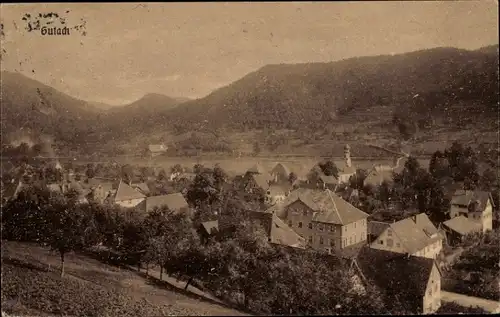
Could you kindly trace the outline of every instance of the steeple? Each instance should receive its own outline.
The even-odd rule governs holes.
[[[351,167],[352,164],[351,163],[350,151],[350,147],[347,143],[344,147],[344,159],[346,167]]]

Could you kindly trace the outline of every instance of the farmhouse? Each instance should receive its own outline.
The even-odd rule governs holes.
[[[289,177],[291,172],[290,172],[289,168],[282,163],[279,163],[272,169],[271,174],[274,183],[289,183]]]
[[[429,219],[426,214],[422,213],[390,224],[370,245],[373,249],[383,250],[401,253],[407,253],[411,255],[425,257],[435,259],[442,249],[442,242],[443,238],[436,228]]]
[[[134,189],[124,182],[120,180],[116,192],[110,194],[107,199],[108,203],[117,204],[123,207],[130,208],[134,207],[140,204],[147,197],[141,193]]]
[[[288,225],[292,229],[307,240],[309,245],[315,249],[331,253],[335,251],[340,251],[366,241],[367,233],[367,221],[368,215],[350,204],[329,190],[311,189],[302,188],[291,192],[281,205],[271,207],[268,212],[273,213],[284,220]]]
[[[475,191],[459,189],[454,192],[451,201],[451,205],[449,213],[451,218],[457,217],[461,215],[480,224],[484,233],[485,231],[492,230],[493,212],[492,214],[493,200],[490,193],[488,192],[476,190]]]

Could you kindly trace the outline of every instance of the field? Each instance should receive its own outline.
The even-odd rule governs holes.
[[[16,315],[47,316],[51,315],[82,316],[162,316],[183,315],[187,316],[206,315],[244,315],[240,312],[218,304],[214,300],[202,298],[203,293],[193,287],[193,292],[184,291],[166,282],[153,278],[145,278],[143,274],[126,269],[109,266],[85,256],[74,254],[69,256],[66,262],[66,275],[62,280],[59,275],[59,259],[57,255],[35,245],[2,241],[2,311]]]

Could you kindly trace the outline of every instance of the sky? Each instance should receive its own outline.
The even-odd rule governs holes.
[[[19,72],[77,98],[117,105],[129,103],[148,93],[158,93],[174,97],[200,98],[268,64],[318,62],[329,62],[357,56],[395,54],[435,47],[451,47],[474,49],[498,43],[498,0],[480,0],[476,1],[333,2],[197,3],[149,3],[7,4],[1,4],[0,17],[4,27],[2,70]],[[22,17],[27,13],[33,15],[56,12],[72,27],[85,22],[85,34],[72,28],[67,36],[43,36],[39,30],[28,32]]]

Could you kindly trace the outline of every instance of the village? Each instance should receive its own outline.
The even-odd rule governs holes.
[[[428,171],[418,166],[418,162],[410,156],[395,157],[393,166],[376,164],[369,171],[360,171],[351,157],[349,144],[345,145],[343,162],[324,160],[313,167],[307,175],[298,175],[284,163],[278,162],[270,171],[257,164],[242,174],[231,178],[218,166],[212,169],[199,164],[190,169],[179,165],[172,166],[170,171],[115,166],[116,173],[92,166],[63,166],[56,160],[43,166],[3,164],[2,176],[13,177],[2,185],[3,220],[10,208],[29,188],[40,185],[55,195],[74,195],[77,204],[97,204],[135,212],[143,216],[165,209],[192,219],[192,228],[204,245],[220,240],[244,221],[255,224],[263,230],[270,244],[299,254],[310,250],[340,260],[345,270],[353,272],[351,277],[358,293],[363,294],[373,285],[383,290],[389,298],[396,299],[413,314],[435,314],[445,302],[453,302],[463,306],[479,306],[491,312],[498,312],[498,261],[490,268],[480,268],[485,263],[477,262],[475,268],[463,269],[463,262],[472,260],[474,250],[490,243],[494,247],[489,249],[494,253],[498,239],[498,184],[485,184],[490,169],[479,176],[473,161],[477,158],[456,142],[452,147],[434,155]],[[228,204],[228,195],[240,203],[242,213],[237,217]],[[153,145],[148,147],[151,156],[162,155],[166,148],[161,145]],[[497,308],[486,307],[474,298],[485,297]],[[469,296],[471,301],[463,301],[459,294]],[[498,254],[480,256],[498,258]],[[491,193],[496,190],[496,201]],[[475,172],[479,177],[471,176]]]

